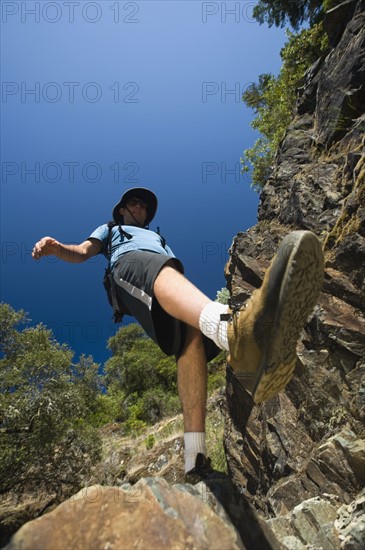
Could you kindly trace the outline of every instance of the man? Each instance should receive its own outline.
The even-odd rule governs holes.
[[[133,188],[124,193],[113,210],[114,227],[110,231],[107,224],[100,226],[83,243],[76,245],[65,245],[51,237],[45,237],[35,244],[32,254],[35,259],[52,254],[63,260],[76,263],[84,261],[100,253],[108,257],[119,300],[126,311],[137,319],[148,334],[166,354],[177,356],[178,390],[184,417],[185,465],[186,479],[196,481],[207,476],[212,472],[205,444],[205,425],[207,386],[207,362],[223,348],[229,352],[228,360],[240,382],[250,392],[257,403],[265,401],[283,389],[290,380],[296,361],[296,344],[302,329],[317,300],[323,280],[323,256],[321,246],[316,236],[308,231],[294,231],[284,238],[266,274],[261,288],[254,291],[250,300],[238,311],[231,311],[228,306],[212,301],[184,277],[182,265],[160,236],[147,228],[157,212],[157,198],[153,192],[145,188]]]

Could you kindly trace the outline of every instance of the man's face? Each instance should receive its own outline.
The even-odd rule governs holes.
[[[123,216],[125,225],[135,225],[136,221],[142,226],[144,226],[147,216],[147,203],[141,199],[133,197],[127,200],[126,207],[120,208],[119,213]]]

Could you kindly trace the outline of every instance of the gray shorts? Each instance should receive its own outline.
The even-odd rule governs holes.
[[[179,356],[185,343],[186,325],[165,312],[161,307],[154,295],[153,289],[155,280],[162,267],[169,265],[173,267],[179,272],[184,273],[184,269],[180,260],[164,255],[147,251],[138,250],[126,253],[118,260],[113,269],[113,276],[117,286],[118,297],[125,307],[127,315],[133,316],[141,325],[150,338],[158,344],[160,348],[165,354]],[[208,361],[214,358],[220,351],[213,341],[203,336],[204,344]]]

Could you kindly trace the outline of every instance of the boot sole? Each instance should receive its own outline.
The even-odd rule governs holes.
[[[309,231],[294,231],[284,238],[279,248],[271,269],[268,283],[267,294],[265,300],[266,304],[260,317],[255,323],[254,333],[256,341],[262,353],[262,360],[254,376],[254,381],[246,385],[249,381],[243,373],[237,373],[242,384],[248,386],[253,398],[256,403],[261,403],[268,400],[285,388],[292,376],[296,363],[296,346],[302,330],[317,301],[323,282],[323,254],[321,245],[317,237]]]

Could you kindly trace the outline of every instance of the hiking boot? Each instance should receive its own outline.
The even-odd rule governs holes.
[[[224,474],[215,470],[211,466],[211,459],[206,457],[202,453],[198,453],[196,458],[195,467],[185,474],[185,483],[189,483],[193,485],[197,484],[201,481],[216,480],[220,479],[225,478]]]
[[[262,286],[254,291],[251,297],[241,309],[235,312],[230,312],[228,327],[229,356],[228,361],[242,385],[251,393],[255,402],[260,403],[269,399],[282,390],[290,380],[296,364],[296,344],[302,330],[317,301],[323,282],[323,252],[318,238],[311,231],[294,231],[283,239],[277,253],[265,275]]]

